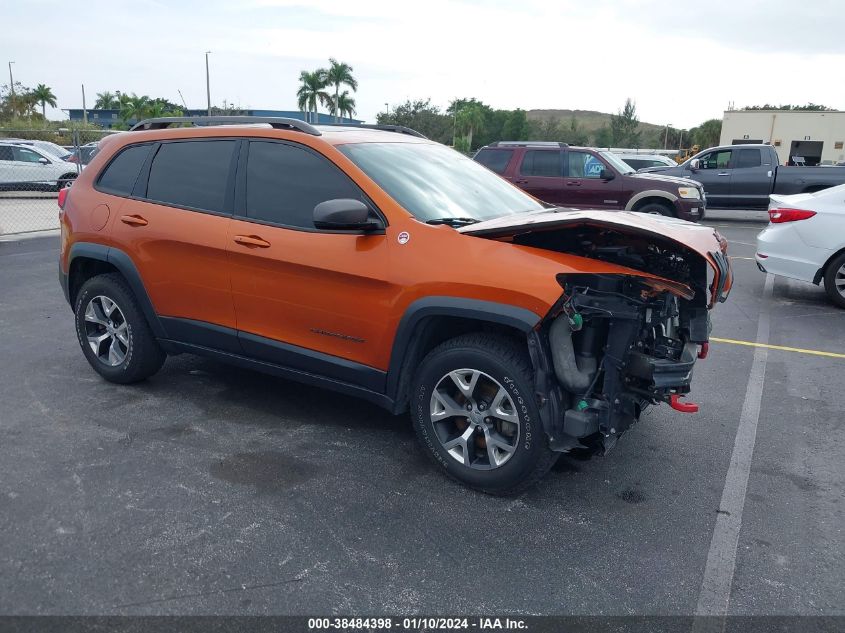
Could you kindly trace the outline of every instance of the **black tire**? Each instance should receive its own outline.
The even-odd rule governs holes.
[[[71,183],[77,178],[78,174],[74,173],[63,174],[58,180],[54,191],[59,191]]]
[[[830,261],[827,266],[824,278],[824,287],[828,296],[833,303],[840,307],[845,308],[845,285],[837,289],[836,283],[838,279],[840,285],[845,279],[845,272],[840,272],[845,266],[845,253],[841,253]]]
[[[649,202],[637,209],[637,212],[651,214],[655,214],[670,217],[676,217],[674,211],[669,204],[664,204],[660,202]]]
[[[450,477],[472,488],[489,494],[502,496],[516,494],[537,483],[555,463],[559,455],[551,450],[541,424],[533,387],[533,373],[527,352],[515,341],[504,336],[485,333],[475,333],[460,336],[445,342],[430,352],[420,365],[413,380],[410,403],[412,421],[419,439],[428,454]],[[514,414],[519,418],[519,430],[514,439],[515,449],[507,460],[499,466],[486,470],[478,470],[464,464],[446,450],[443,445],[431,417],[432,392],[448,373],[460,369],[478,370],[498,383],[493,389],[504,388],[514,407]],[[484,454],[487,448],[475,448],[482,441],[473,435],[472,450]]]
[[[161,368],[167,356],[158,344],[134,295],[122,276],[116,273],[110,273],[93,277],[84,283],[78,293],[74,308],[77,336],[84,354],[94,370],[108,381],[121,384],[139,382],[155,374]],[[116,304],[117,308],[115,322],[118,326],[125,322],[125,335],[126,343],[120,345],[120,352],[125,355],[117,365],[111,365],[97,355],[89,342],[88,336],[105,332],[106,326],[86,320],[86,311],[92,303],[102,305],[102,296]],[[106,317],[111,326],[111,317]]]

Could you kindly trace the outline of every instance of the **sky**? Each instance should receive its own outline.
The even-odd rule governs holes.
[[[488,0],[358,1],[308,0],[135,0],[128,2],[88,0],[69,9],[66,0],[0,0],[0,61],[4,72],[11,60],[15,80],[30,88],[44,82],[56,93],[59,108],[82,108],[81,84],[91,108],[98,92],[118,90],[168,99],[194,109],[206,107],[205,51],[209,50],[212,103],[264,109],[295,110],[299,71],[324,67],[332,56],[351,65],[358,82],[357,117],[373,122],[377,113],[408,99],[427,99],[444,108],[455,97],[476,97],[494,108],[619,110],[628,96],[636,102],[639,120],[686,129],[720,115],[729,106],[813,102],[845,110],[845,0]],[[48,110],[48,118],[62,119],[60,110]],[[0,83],[8,83],[8,74],[0,71]]]

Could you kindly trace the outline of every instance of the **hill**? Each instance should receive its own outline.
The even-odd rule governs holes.
[[[542,121],[550,118],[561,120],[565,125],[574,116],[579,126],[592,136],[604,126],[610,126],[611,114],[596,111],[560,109],[541,109],[539,110],[528,110],[526,114],[529,121]],[[643,138],[656,137],[666,126],[644,122],[640,122],[640,128]]]

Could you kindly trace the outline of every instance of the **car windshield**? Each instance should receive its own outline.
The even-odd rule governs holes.
[[[339,149],[399,204],[421,221],[428,221],[455,218],[485,220],[506,215],[543,210],[545,206],[478,163],[443,145],[424,143],[361,143],[341,145]]]
[[[623,174],[635,173],[633,169],[616,155],[608,151],[601,151],[599,153],[604,160],[609,163],[618,171]]]

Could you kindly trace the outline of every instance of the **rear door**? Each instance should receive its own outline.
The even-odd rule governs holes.
[[[619,175],[609,181],[601,178],[602,170],[614,171],[597,156],[590,152],[578,150],[566,150],[564,183],[567,206],[588,209],[621,209],[624,205],[620,200],[622,189],[622,180]]]
[[[513,182],[522,189],[539,199],[552,204],[561,205],[566,203],[567,195],[563,177],[563,152],[559,149],[526,149],[514,176]]]
[[[771,152],[765,151],[761,148],[742,148],[733,151],[731,185],[732,206],[742,206],[765,207],[768,203],[768,197],[772,190],[774,171],[775,166],[771,164]]]
[[[690,169],[690,178],[699,182],[703,185],[707,199],[708,206],[730,206],[731,194],[732,158],[733,149],[718,149],[699,156],[699,169]]]
[[[19,181],[17,167],[14,160],[14,155],[12,146],[8,145],[0,145],[0,186]]]

